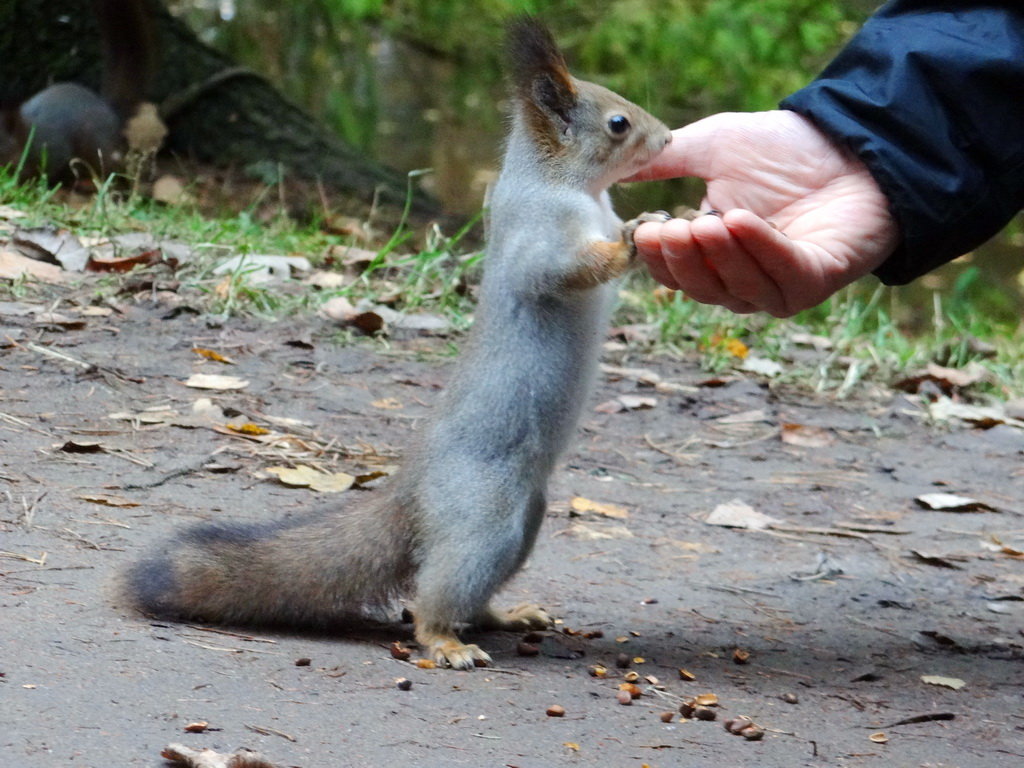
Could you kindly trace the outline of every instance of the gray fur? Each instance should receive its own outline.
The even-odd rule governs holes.
[[[490,199],[488,247],[478,309],[472,331],[433,419],[380,502],[328,510],[301,524],[277,528],[202,528],[178,538],[160,557],[134,569],[132,580],[138,602],[150,610],[220,621],[318,623],[398,594],[414,593],[418,637],[438,659],[466,668],[488,656],[474,646],[452,646],[456,623],[478,621],[493,627],[511,623],[489,609],[490,597],[524,564],[545,514],[547,481],[560,455],[569,444],[594,379],[614,286],[600,283],[621,272],[629,261],[620,234],[622,223],[611,208],[606,187],[644,164],[668,143],[668,128],[614,93],[561,73],[549,80],[568,89],[559,96],[572,125],[568,132],[538,122],[543,105],[523,103],[532,89],[521,87],[502,170]],[[625,140],[609,138],[604,126],[608,112],[627,114],[635,129]],[[612,247],[620,261],[611,266],[595,260],[593,244]],[[537,608],[519,621],[548,621]],[[545,152],[538,151],[537,130],[544,131]]]

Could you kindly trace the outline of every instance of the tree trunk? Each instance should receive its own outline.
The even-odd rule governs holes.
[[[184,23],[169,15],[161,0],[140,0],[151,6],[159,65],[147,94],[158,106],[170,131],[164,148],[169,152],[221,167],[243,169],[273,180],[281,168],[286,176],[320,183],[347,198],[349,210],[367,210],[377,196],[379,203],[401,206],[406,202],[408,183],[405,175],[380,164],[326,130],[256,73],[240,67],[196,38]],[[102,66],[97,27],[90,3],[80,0],[0,0],[0,57],[5,62],[0,80],[0,107],[13,107],[53,82],[72,81],[99,90]],[[414,187],[411,210],[424,217],[438,214],[438,203]]]

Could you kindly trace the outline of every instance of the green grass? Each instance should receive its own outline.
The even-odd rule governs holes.
[[[631,355],[695,356],[710,374],[725,374],[743,365],[743,353],[780,362],[783,371],[773,380],[847,397],[872,384],[888,385],[931,362],[955,368],[977,361],[991,371],[987,383],[974,390],[1005,398],[1024,394],[1024,327],[1019,320],[993,311],[983,293],[966,290],[936,291],[925,308],[907,302],[899,289],[881,288],[869,281],[844,290],[825,303],[786,321],[758,314],[742,316],[657,291],[648,275],[634,275],[623,288],[616,323],[642,323],[652,330],[647,341],[632,343]],[[479,276],[481,254],[461,244],[465,230],[448,235],[435,228],[420,236],[423,248],[411,249],[412,231],[400,227],[363,272],[340,288],[326,291],[292,282],[267,286],[251,286],[242,271],[228,276],[213,274],[216,265],[239,253],[301,255],[322,266],[331,248],[350,244],[345,237],[328,233],[315,222],[301,226],[283,215],[261,221],[251,210],[219,218],[206,217],[187,207],[165,206],[140,197],[122,199],[108,188],[75,207],[64,202],[49,187],[35,183],[20,185],[0,172],[0,203],[27,214],[15,222],[21,227],[56,225],[81,236],[99,236],[142,230],[192,245],[197,255],[173,275],[187,304],[213,316],[251,315],[269,319],[313,314],[324,300],[342,294],[352,302],[385,300],[399,311],[442,314],[460,331],[471,323],[474,285]],[[116,296],[138,273],[81,276],[96,301]],[[60,290],[23,279],[0,282],[0,297],[28,300]],[[815,337],[825,348],[811,353],[806,337]],[[912,331],[902,318],[909,316],[915,320]],[[170,279],[165,266],[153,270]],[[962,278],[963,288],[974,278]]]

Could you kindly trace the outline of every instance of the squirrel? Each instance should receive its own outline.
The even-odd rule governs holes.
[[[108,171],[118,163],[124,141],[122,131],[141,103],[155,64],[155,49],[151,19],[143,0],[93,0],[92,5],[100,33],[104,67],[100,94],[72,81],[56,83],[37,93],[17,107],[0,112],[0,164],[21,165],[21,177],[45,176],[52,182],[75,182],[74,162],[82,162],[94,173]]]
[[[670,129],[642,109],[604,87],[572,77],[548,29],[530,16],[509,24],[508,39],[513,85],[513,115],[502,166],[489,198],[484,268],[474,325],[436,412],[380,499],[345,509],[329,509],[269,524],[204,524],[186,531],[129,570],[124,583],[128,599],[149,615],[224,623],[332,627],[354,612],[411,594],[415,637],[423,652],[440,664],[464,670],[487,665],[491,657],[477,645],[463,643],[456,633],[461,624],[498,631],[550,627],[553,619],[535,604],[500,611],[489,604],[493,594],[521,567],[530,552],[546,511],[546,481],[573,435],[594,378],[617,279],[636,257],[631,233],[642,221],[667,218],[667,214],[646,214],[624,225],[612,210],[607,187],[643,167],[670,142]]]

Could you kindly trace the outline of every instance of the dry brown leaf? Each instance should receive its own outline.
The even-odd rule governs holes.
[[[236,364],[234,360],[213,350],[199,347],[193,347],[192,351],[196,354],[213,361],[232,365]]]
[[[593,513],[606,517],[618,519],[625,519],[629,517],[628,510],[624,507],[615,504],[598,502],[582,497],[577,496],[572,498],[570,505],[572,511],[580,514]]]
[[[67,281],[67,274],[61,267],[40,261],[9,251],[0,251],[0,279],[14,280],[25,277],[30,277],[44,282],[57,284]]]
[[[313,490],[325,493],[336,493],[348,490],[355,482],[355,477],[346,473],[327,473],[306,465],[299,465],[295,467],[267,467],[266,472],[275,476],[285,485],[300,487],[308,487]]]
[[[128,256],[102,257],[94,255],[89,257],[84,269],[90,272],[115,272],[119,273],[128,272],[138,266],[150,266],[163,263],[174,269],[178,266],[177,260],[172,258],[165,258],[163,251],[159,248],[152,248],[135,253]]]
[[[836,441],[830,430],[819,427],[810,426],[794,423],[783,423],[781,429],[781,439],[783,443],[803,447],[817,448],[831,445]]]
[[[81,494],[75,497],[87,502],[105,506],[116,507],[123,507],[127,508],[140,506],[140,503],[120,496],[104,494]]]
[[[229,423],[224,426],[228,429],[239,434],[253,436],[258,436],[270,434],[270,430],[251,422],[247,422],[240,424],[235,424]]]

